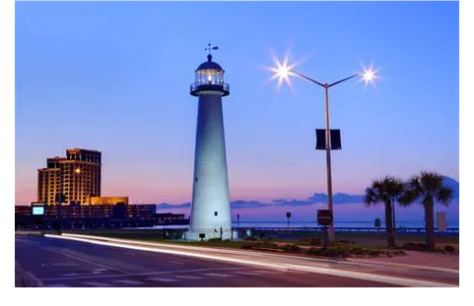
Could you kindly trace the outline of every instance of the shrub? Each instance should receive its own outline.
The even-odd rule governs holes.
[[[410,243],[405,243],[402,248],[406,250],[415,250],[417,249],[417,245],[414,243],[408,242]]]
[[[342,244],[354,244],[354,243],[353,241],[345,240],[337,240],[337,243]]]
[[[347,249],[341,248],[331,248],[321,249],[315,248],[311,248],[307,250],[307,254],[318,256],[336,258],[344,258],[349,257],[349,253]]]
[[[375,257],[380,255],[381,253],[381,251],[374,250],[370,250],[369,253],[369,255]]]
[[[446,245],[444,248],[444,251],[449,252],[454,252],[456,251],[455,247],[454,247],[450,245]]]
[[[252,246],[248,248],[255,249],[273,249],[277,250],[281,248],[277,245],[273,243],[267,242],[258,242],[250,245]]]
[[[297,252],[301,251],[301,248],[299,246],[292,244],[287,244],[280,248],[283,249],[284,251],[291,252]]]
[[[218,238],[211,238],[206,241],[208,242],[215,242],[222,241],[222,239],[217,237]]]
[[[355,255],[364,255],[366,252],[367,251],[359,247],[354,247],[350,249],[350,252]]]
[[[322,244],[321,239],[319,238],[312,237],[307,240],[309,245],[316,246],[318,246]]]

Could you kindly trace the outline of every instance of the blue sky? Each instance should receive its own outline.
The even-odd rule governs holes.
[[[231,85],[231,95],[223,99],[231,199],[271,201],[280,198],[307,198],[315,192],[325,192],[325,154],[315,150],[314,129],[324,127],[324,98],[322,89],[301,80],[293,80],[294,95],[287,85],[278,90],[275,82],[266,83],[272,74],[261,67],[273,65],[272,51],[281,58],[290,51],[290,61],[306,60],[296,69],[319,80],[331,82],[360,70],[363,64],[373,63],[382,78],[373,86],[365,86],[359,82],[347,82],[330,90],[331,126],[342,130],[343,151],[333,152],[333,173],[334,191],[360,194],[375,178],[389,173],[405,178],[422,170],[433,170],[459,180],[459,6],[457,2],[347,2],[249,3],[75,2],[16,2],[15,60],[16,74],[16,204],[26,204],[36,199],[36,169],[44,167],[46,157],[64,154],[66,148],[81,147],[103,151],[103,195],[130,195],[132,202],[183,202],[191,199],[197,100],[189,94],[189,85],[194,79],[194,69],[206,59],[204,48],[209,39],[220,47],[213,58],[226,69],[225,80]]]

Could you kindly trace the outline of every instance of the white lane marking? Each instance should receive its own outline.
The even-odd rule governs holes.
[[[117,280],[114,282],[119,283],[121,283],[129,285],[139,285],[144,283],[140,281],[128,280]]]
[[[217,277],[229,277],[234,276],[230,274],[214,273],[204,273],[206,274],[202,274],[206,276]]]
[[[287,268],[296,270],[342,277],[357,279],[395,285],[421,287],[459,287],[453,284],[429,281],[384,275],[378,275],[365,272],[347,271],[334,268],[331,269],[313,266],[298,265],[287,263],[274,263],[261,261],[257,261],[251,258],[247,259],[234,258],[223,255],[212,255],[195,253],[190,251],[179,251],[159,249],[149,247],[107,242],[93,239],[77,238],[71,235],[63,236],[52,235],[46,234],[45,237],[85,242],[94,244],[132,249],[143,251],[148,251],[158,253],[172,254],[206,259],[210,259],[228,262],[271,268],[276,269]]]
[[[130,252],[125,252],[122,254],[133,256],[137,255],[135,254],[137,253]]]
[[[178,280],[167,278],[159,278],[155,277],[153,278],[147,278],[147,280],[155,281],[160,282],[175,282]]]
[[[70,289],[71,287],[66,285],[56,284],[52,285],[45,286],[47,287],[45,288],[54,289]]]
[[[82,284],[95,287],[111,287],[111,285],[107,283],[105,283],[92,281],[90,282],[82,282]]]
[[[231,271],[242,270],[242,268],[237,268],[234,267],[230,268],[211,268],[195,269],[179,270],[179,273],[187,273],[189,274],[194,273],[198,273],[216,271]],[[97,275],[84,275],[80,275],[71,277],[63,277],[43,278],[42,281],[55,281],[53,282],[62,281],[75,280],[84,279],[97,278]],[[177,271],[161,271],[159,272],[155,272],[133,273],[127,275],[131,277],[134,276],[140,277],[153,276],[165,276],[174,274]],[[109,278],[122,278],[125,276],[121,274],[105,274],[100,275],[100,279]]]
[[[184,275],[179,275],[177,276],[173,276],[176,278],[184,279],[197,280],[203,279],[203,278],[198,276]]]
[[[95,269],[93,270],[93,274],[99,274],[108,270],[104,268],[99,268],[101,269]]]
[[[88,235],[78,234],[73,234],[63,233],[61,237],[56,237],[59,238],[68,239],[65,237],[72,237],[89,239],[97,241],[106,241],[124,243],[138,244],[142,245],[160,247],[172,248],[186,250],[198,250],[210,252],[233,254],[250,256],[257,257],[262,257],[267,259],[272,257],[274,258],[278,258],[295,259],[320,263],[321,262],[325,262],[333,264],[346,264],[338,260],[317,258],[312,258],[297,256],[279,254],[277,255],[266,252],[252,251],[242,251],[231,249],[206,247],[190,246],[166,243],[156,243],[126,239],[122,239],[99,236]],[[57,235],[46,234],[45,237],[52,237]]]
[[[280,274],[284,272],[285,271],[271,270],[258,270],[257,272],[260,274]]]
[[[185,265],[185,263],[178,261],[169,261],[169,263],[171,263],[179,265]]]
[[[60,275],[66,277],[71,276],[75,276],[79,275],[77,274],[73,272],[74,273],[68,273]]]
[[[51,263],[41,263],[41,267],[68,267],[77,266],[77,264],[72,262],[53,262]]]
[[[124,274],[129,274],[131,273],[114,268],[101,264],[97,263],[84,259],[76,257],[73,256],[63,252],[57,251],[50,249],[46,248],[42,248],[48,250],[67,257],[76,260],[88,263],[89,264],[99,267],[108,269],[109,270],[117,272]]]
[[[260,273],[249,271],[237,271],[232,273],[242,275],[247,275],[251,276],[260,275]]]

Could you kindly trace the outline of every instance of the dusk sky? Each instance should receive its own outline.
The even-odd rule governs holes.
[[[281,59],[289,53],[291,62],[305,60],[295,69],[323,82],[331,82],[350,75],[373,63],[381,77],[372,87],[353,80],[330,89],[331,127],[341,129],[343,150],[333,152],[333,190],[337,192],[361,194],[373,179],[389,174],[406,178],[422,170],[433,170],[459,181],[459,4],[455,2],[338,2],[258,3],[70,2],[17,2],[15,19],[16,115],[16,205],[24,205],[36,200],[37,169],[46,166],[46,158],[65,155],[65,149],[76,147],[99,150],[103,155],[102,195],[127,195],[135,203],[181,203],[191,200],[197,108],[197,99],[189,94],[189,86],[194,80],[194,71],[206,58],[205,47],[209,40],[220,47],[213,57],[226,71],[225,80],[230,86],[231,94],[223,99],[231,200],[267,200],[309,198],[314,192],[326,192],[326,168],[324,151],[315,151],[315,128],[324,128],[324,90],[302,80],[292,79],[293,91],[286,85],[277,90],[277,81],[267,82],[273,74],[264,68],[274,66],[272,53]]]

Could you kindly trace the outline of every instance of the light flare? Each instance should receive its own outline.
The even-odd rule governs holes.
[[[372,64],[368,67],[363,66],[363,69],[361,73],[360,72],[361,80],[366,84],[364,85],[373,84],[375,81],[381,77],[378,74],[379,70],[376,70],[374,69]]]

